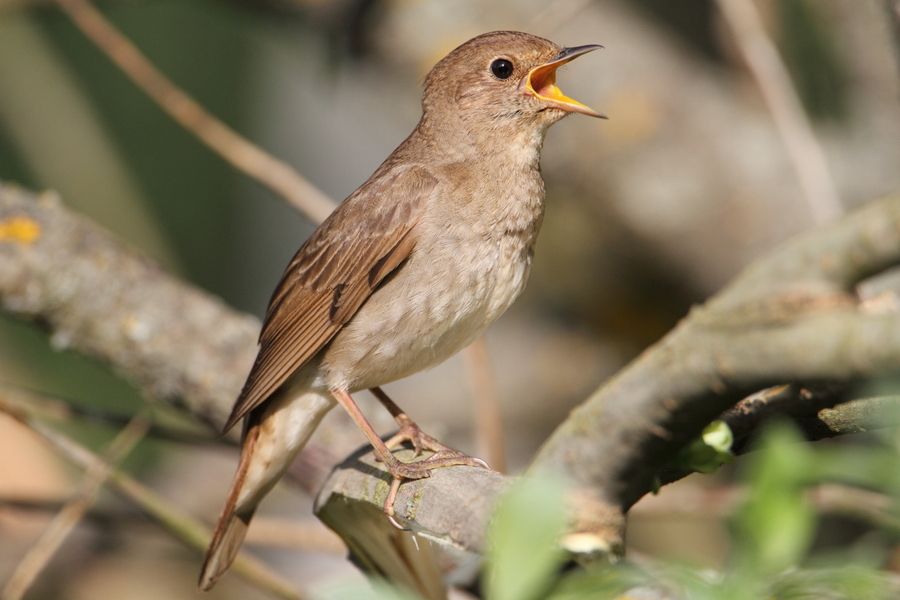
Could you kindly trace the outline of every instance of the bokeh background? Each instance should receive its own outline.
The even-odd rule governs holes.
[[[336,200],[350,194],[410,132],[419,117],[420,84],[427,70],[448,51],[474,35],[496,29],[522,29],[567,45],[600,43],[606,47],[561,70],[558,84],[569,95],[610,116],[606,122],[573,115],[551,129],[543,153],[548,208],[530,282],[522,298],[486,335],[502,407],[510,469],[516,473],[572,407],[757,256],[816,222],[767,106],[713,0],[108,0],[99,7],[157,66],[217,117],[285,161]],[[177,273],[238,308],[261,316],[281,271],[313,226],[259,184],[237,173],[159,110],[48,1],[0,0],[0,179],[36,190],[55,189],[66,204],[90,217]],[[879,0],[755,0],[771,36],[775,40],[825,153],[842,205],[848,209],[900,187],[900,119],[896,4]],[[201,557],[173,541],[124,502],[108,494],[59,554],[28,597],[102,600],[106,598],[192,598]],[[51,343],[36,327],[0,316],[0,381],[120,414],[132,413],[145,402],[133,387],[101,366]],[[65,499],[78,475],[0,415],[0,583],[4,580],[53,514],[39,506]],[[720,517],[733,493],[725,476],[690,479],[635,509],[629,533],[632,550],[653,555],[673,554],[714,567],[728,553]],[[174,503],[211,522],[217,515],[237,459],[234,449],[148,440],[126,466]],[[386,388],[411,415],[452,446],[474,453],[471,380],[458,356],[442,366]],[[260,548],[258,552],[306,589],[358,576],[333,542],[309,550]],[[310,520],[310,500],[284,485],[263,506],[262,517]],[[207,598],[266,597],[231,576]],[[73,425],[70,432],[97,446],[112,433]],[[343,452],[363,443],[361,438],[326,441]],[[366,403],[381,431],[390,431],[391,420]]]

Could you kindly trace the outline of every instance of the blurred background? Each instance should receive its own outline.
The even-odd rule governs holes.
[[[271,0],[110,0],[99,8],[171,79],[227,124],[288,163],[337,201],[350,194],[411,131],[420,113],[420,84],[428,69],[447,52],[474,35],[496,29],[526,30],[564,45],[602,44],[606,47],[567,66],[557,80],[566,94],[610,116],[606,122],[573,115],[551,129],[542,154],[548,206],[531,279],[522,299],[486,334],[503,414],[510,472],[521,471],[541,442],[578,402],[755,258],[817,221],[759,86],[714,0]],[[0,179],[36,190],[55,189],[65,202],[161,262],[169,270],[260,317],[286,263],[314,227],[283,201],[235,171],[164,114],[82,35],[53,3],[42,0],[0,0]],[[776,44],[823,151],[836,194],[846,210],[900,187],[900,125],[896,4],[879,0],[755,0],[767,31]],[[110,493],[63,548],[29,598],[192,598],[201,557],[171,539]],[[41,391],[117,414],[130,414],[145,402],[133,387],[94,362],[53,346],[36,327],[0,316],[0,383]],[[39,506],[64,499],[79,476],[0,415],[0,457],[0,493],[0,582],[4,581],[52,514]],[[634,510],[628,538],[635,552],[676,555],[717,567],[727,550],[719,515],[734,490],[713,487],[728,475],[691,478]],[[148,441],[126,466],[168,499],[210,522],[217,516],[237,460],[234,449]],[[411,416],[450,445],[473,454],[471,381],[458,356],[439,368],[386,387]],[[310,551],[258,550],[282,572],[308,590],[355,574],[339,547],[326,540]],[[263,516],[310,520],[310,500],[286,486],[263,505]],[[207,598],[267,597],[231,576]],[[111,434],[72,425],[72,433],[97,446]],[[389,416],[363,401],[382,432],[392,428]],[[323,441],[346,453],[364,442],[360,438]]]

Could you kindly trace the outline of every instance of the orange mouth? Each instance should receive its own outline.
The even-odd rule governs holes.
[[[569,112],[574,112],[605,119],[606,116],[575,100],[565,96],[555,84],[556,80],[556,69],[583,54],[602,47],[598,45],[589,45],[571,48],[564,48],[554,60],[550,62],[531,69],[523,82],[526,92],[556,108]]]

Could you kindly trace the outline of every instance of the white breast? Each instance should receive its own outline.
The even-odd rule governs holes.
[[[373,294],[335,338],[323,357],[329,386],[358,390],[385,384],[439,364],[472,342],[508,308],[524,288],[530,269],[533,242],[536,235],[534,230],[527,235],[507,234],[463,240],[454,235],[443,235],[435,244],[419,244],[405,264]]]
[[[543,182],[532,158],[522,167],[500,179],[493,172],[463,179],[463,185],[445,191],[456,200],[432,201],[416,229],[418,241],[407,261],[388,277],[337,335],[324,353],[322,363],[329,386],[356,390],[382,385],[431,367],[445,360],[473,341],[507,309],[524,288],[530,269],[534,245],[543,215]],[[500,198],[501,202],[485,202],[485,198]]]

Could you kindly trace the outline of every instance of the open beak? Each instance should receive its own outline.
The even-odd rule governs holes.
[[[559,67],[584,54],[603,47],[599,45],[585,45],[571,48],[563,48],[551,62],[533,68],[523,80],[523,84],[526,92],[556,108],[569,112],[574,112],[605,119],[606,116],[573,99],[566,97],[555,84],[556,78],[556,71]]]

